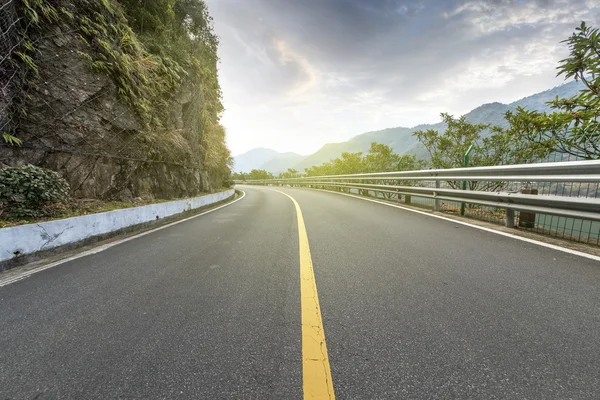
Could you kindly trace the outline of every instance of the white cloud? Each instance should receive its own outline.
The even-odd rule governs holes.
[[[484,1],[467,1],[460,5],[454,10],[445,14],[446,18],[457,16],[468,12],[471,25],[478,33],[487,34],[514,28],[524,25],[570,24],[588,15],[591,2],[584,2],[568,0],[556,0],[551,2],[535,1],[521,1],[507,0],[496,2]]]
[[[275,46],[279,53],[279,58],[280,64],[285,66],[289,63],[294,63],[298,65],[304,74],[304,78],[294,82],[294,86],[288,91],[288,95],[293,97],[304,95],[316,89],[319,82],[319,72],[314,66],[309,63],[307,59],[292,51],[284,40],[274,40]]]

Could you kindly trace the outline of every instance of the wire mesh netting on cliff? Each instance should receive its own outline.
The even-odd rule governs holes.
[[[134,151],[132,138],[122,134],[130,130],[135,130],[139,124],[126,101],[111,91],[112,87],[105,78],[101,79],[88,71],[82,74],[81,67],[88,69],[82,59],[78,60],[77,47],[71,45],[77,41],[78,32],[57,26],[51,31],[32,40],[31,45],[40,47],[37,53],[42,55],[41,59],[30,60],[41,66],[35,66],[36,77],[34,85],[25,85],[24,80],[32,75],[22,57],[21,47],[25,45],[25,36],[30,28],[17,13],[16,0],[0,0],[0,75],[1,79],[0,116],[0,133],[13,134],[22,125],[35,121],[37,125],[36,133],[28,136],[21,149],[42,150],[93,157],[102,157],[134,161],[185,166],[179,163],[147,158],[144,154]],[[102,140],[96,141],[88,135],[97,131],[87,126],[95,122],[86,113],[86,109],[97,110],[99,107],[110,110],[111,118],[99,121],[105,128],[112,124],[109,129],[102,129]],[[77,139],[41,140],[52,136],[60,136],[61,125],[75,125],[83,132]],[[25,122],[20,118],[23,99],[29,98],[31,92],[35,92],[35,104],[27,104],[29,114]],[[39,112],[40,117],[36,119],[35,112]],[[0,140],[0,145],[8,145]]]
[[[16,89],[14,83],[16,80],[18,70],[11,59],[12,55],[22,43],[18,30],[19,19],[17,16],[15,8],[15,0],[0,0],[0,7],[0,99],[0,133],[9,133],[14,129],[11,125],[12,123],[8,109],[15,95]]]
[[[169,95],[165,111],[168,126],[149,129],[139,117],[126,96],[121,95],[110,74],[95,71],[86,55],[94,51],[88,42],[82,39],[79,30],[65,19],[59,18],[56,23],[33,25],[22,14],[23,3],[19,0],[0,0],[0,161],[0,167],[29,163],[56,170],[68,180],[75,194],[83,197],[104,198],[138,184],[145,187],[132,192],[151,192],[153,196],[165,198],[186,196],[212,188],[200,152],[189,150],[201,148],[202,123],[198,119],[200,112],[189,104],[203,104],[203,93],[182,85],[185,94],[175,91]],[[180,141],[174,144],[173,137]]]

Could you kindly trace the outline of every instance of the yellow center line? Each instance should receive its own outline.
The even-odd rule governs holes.
[[[303,391],[305,400],[312,399],[335,399],[330,366],[326,345],[321,313],[312,261],[306,229],[299,204],[294,198],[287,194],[278,190],[270,189],[284,195],[291,199],[295,206],[298,224],[300,266],[301,292],[301,312]]]

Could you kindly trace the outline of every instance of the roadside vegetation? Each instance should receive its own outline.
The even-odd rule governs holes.
[[[154,203],[216,191],[232,186],[230,167],[233,161],[226,143],[226,131],[219,121],[224,110],[217,69],[219,40],[213,31],[212,19],[203,0],[66,0],[58,2],[51,0],[28,0],[17,3],[18,28],[23,44],[16,49],[9,61],[16,71],[14,78],[22,85],[8,110],[13,113],[14,122],[0,133],[0,145],[7,155],[0,164],[0,227],[19,223],[66,217]],[[72,137],[62,131],[65,126],[71,129],[69,115],[48,117],[49,122],[58,121],[47,140],[61,143],[47,146],[50,157],[31,156],[33,149],[41,149],[35,135],[25,134],[18,124],[30,114],[40,112],[33,97],[45,81],[57,81],[61,76],[48,76],[51,72],[44,58],[42,42],[47,36],[68,44],[93,75],[107,77],[114,86],[116,98],[105,100],[128,106],[133,112],[131,120],[124,124],[136,128],[117,130],[106,123],[106,131],[89,132],[83,120],[74,129],[84,137],[74,145],[64,141]],[[64,161],[49,167],[45,162],[64,148],[68,149],[63,159],[78,157],[77,166],[69,171]],[[101,187],[97,197],[82,195],[80,189],[87,179]],[[88,112],[99,121],[112,121],[122,116],[105,115],[101,106]],[[85,85],[89,75],[73,77],[68,83]]]
[[[14,62],[23,72],[26,88],[34,88],[40,85],[39,79],[42,66],[36,64],[35,56],[40,50],[36,47],[40,34],[55,26],[63,29],[74,28],[86,49],[77,51],[80,57],[88,61],[90,67],[94,72],[110,76],[117,87],[118,96],[130,105],[143,125],[142,134],[134,137],[137,147],[142,151],[135,155],[154,161],[182,164],[191,167],[201,166],[227,176],[232,162],[225,140],[225,131],[220,121],[223,110],[221,89],[218,80],[217,61],[218,37],[213,33],[212,19],[203,0],[69,0],[58,4],[49,0],[27,0],[19,8],[23,23],[24,47],[15,52]],[[183,85],[189,85],[192,90],[189,106],[196,108],[198,119],[188,133],[181,129],[173,129],[170,112],[173,99]],[[16,133],[6,131],[0,137],[4,143],[15,146],[27,145]],[[27,112],[27,98],[22,98],[20,108],[21,112]],[[186,134],[196,136],[190,139]]]
[[[56,172],[31,165],[26,165],[21,167],[0,169],[0,228],[15,226],[30,223],[47,221],[128,208],[179,200],[174,198],[168,200],[135,198],[128,201],[113,201],[93,199],[72,198],[69,193],[70,189],[69,184]]]

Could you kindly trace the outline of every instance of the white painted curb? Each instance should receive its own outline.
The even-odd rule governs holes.
[[[68,244],[72,244],[91,237],[112,232],[135,225],[161,219],[222,201],[234,195],[235,189],[222,192],[188,199],[117,210],[58,220],[5,228],[0,229],[0,262],[8,260],[18,255],[32,254],[38,251],[51,249]]]

